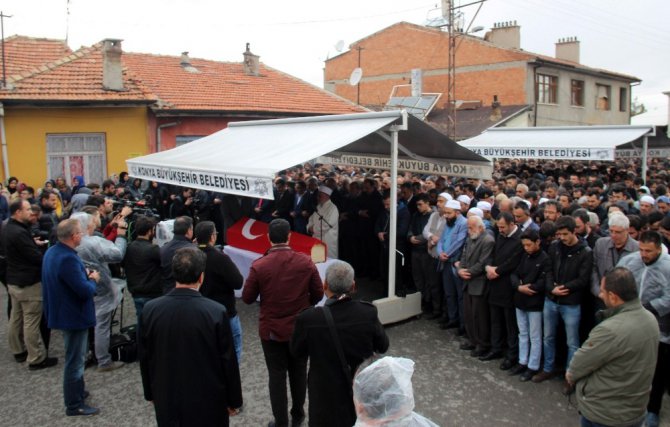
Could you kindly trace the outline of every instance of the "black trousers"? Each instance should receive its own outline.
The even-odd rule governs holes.
[[[503,352],[506,342],[506,358],[515,362],[518,360],[518,326],[516,320],[516,313],[514,307],[503,307],[490,304],[489,307],[491,327],[491,350],[495,352]]]
[[[657,362],[653,379],[649,402],[647,408],[647,412],[652,412],[658,415],[661,409],[663,397],[666,387],[670,385],[670,345],[665,343],[659,342]]]
[[[288,374],[292,400],[292,407],[290,412],[293,419],[301,418],[305,415],[304,406],[307,384],[307,358],[296,358],[291,355],[289,348],[289,342],[281,342],[265,340],[261,341],[269,377],[269,387],[271,407],[275,421],[277,427],[285,427],[289,426],[288,411],[288,401],[286,385],[286,378]]]
[[[489,306],[485,295],[470,295],[466,289],[464,293],[463,304],[466,334],[471,344],[476,346],[477,350],[482,351],[488,351],[491,347],[489,310]]]

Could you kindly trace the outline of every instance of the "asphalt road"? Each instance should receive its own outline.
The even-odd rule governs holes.
[[[575,406],[560,393],[561,385],[560,380],[552,380],[542,384],[524,383],[500,370],[497,362],[480,362],[458,348],[459,342],[451,331],[440,330],[435,322],[421,319],[404,322],[387,328],[391,344],[388,354],[410,358],[416,362],[413,380],[416,411],[442,426],[578,426],[579,418]],[[60,332],[53,331],[50,355],[61,358],[57,367],[35,372],[28,371],[26,364],[16,364],[8,348],[6,334],[7,324],[4,317],[0,321],[0,426],[143,426],[156,425],[151,404],[144,401],[138,363],[133,363],[110,373],[97,373],[94,367],[85,371],[86,388],[91,392],[89,403],[102,409],[99,416],[87,418],[65,417],[62,399],[62,367],[63,347]],[[258,305],[247,306],[239,302],[238,306],[243,326],[244,350],[241,372],[244,396],[244,410],[240,415],[231,419],[231,426],[265,426],[272,419],[267,388],[267,374],[257,333]],[[126,322],[134,316],[132,304],[126,300]],[[670,420],[667,398],[662,418]],[[6,292],[0,292],[0,308],[6,304]]]

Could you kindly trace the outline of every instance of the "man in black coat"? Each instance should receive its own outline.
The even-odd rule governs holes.
[[[498,216],[497,224],[499,232],[493,252],[491,264],[486,266],[489,293],[488,298],[490,312],[491,330],[491,351],[479,359],[484,361],[502,358],[505,345],[505,336],[507,349],[505,359],[499,367],[504,370],[508,370],[516,364],[518,357],[518,330],[513,299],[515,291],[511,283],[511,275],[517,267],[524,249],[520,243],[521,227],[516,225],[512,213],[504,212]]]
[[[356,418],[352,395],[352,378],[360,364],[376,352],[383,353],[389,348],[389,341],[378,319],[375,306],[366,302],[352,300],[349,295],[355,288],[353,268],[347,262],[337,261],[328,268],[324,285],[324,291],[328,298],[325,304],[326,308],[316,307],[305,310],[297,318],[291,341],[291,352],[297,357],[310,357],[310,368],[308,378],[309,406],[309,426],[349,427],[355,424]],[[346,370],[338,354],[338,350],[324,313],[327,308],[332,315],[333,322],[346,364]]]
[[[128,245],[123,263],[126,274],[127,286],[132,296],[135,305],[138,328],[141,321],[141,316],[144,305],[149,301],[162,295],[161,264],[160,248],[152,242],[155,235],[156,221],[152,218],[140,215],[135,222],[136,239]]]
[[[165,296],[155,299],[146,304],[143,311],[139,345],[140,365],[145,399],[154,403],[157,425],[162,426],[229,426],[229,413],[242,406],[242,396],[240,375],[227,314],[224,306],[201,295],[198,291],[203,281],[207,255],[196,248],[182,248],[176,252],[172,264],[176,287]]]
[[[175,282],[172,271],[172,260],[174,255],[178,249],[186,247],[196,247],[192,242],[193,236],[193,219],[187,216],[183,216],[175,219],[173,227],[173,231],[174,235],[172,240],[160,248],[161,266],[162,271],[163,293],[165,294],[174,288]]]

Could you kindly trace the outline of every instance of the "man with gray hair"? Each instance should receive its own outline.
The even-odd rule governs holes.
[[[352,395],[352,385],[353,375],[363,361],[376,353],[383,353],[389,348],[389,341],[377,316],[377,308],[370,303],[352,300],[350,295],[355,291],[354,270],[348,263],[336,260],[327,270],[323,288],[327,298],[324,307],[315,307],[304,311],[297,317],[291,343],[291,352],[297,357],[309,357],[310,361],[308,384],[310,425],[331,426],[352,426],[356,419]]]
[[[82,212],[72,214],[71,218],[79,221],[84,236],[76,250],[86,267],[100,273],[100,279],[96,285],[96,294],[94,298],[96,319],[94,334],[94,340],[95,354],[97,359],[99,372],[105,372],[117,369],[123,366],[123,361],[112,361],[109,350],[112,315],[122,298],[121,292],[113,282],[109,263],[118,263],[123,260],[127,245],[125,233],[127,229],[125,222],[119,224],[116,239],[112,242],[102,237],[94,235],[95,230],[100,227],[100,213],[92,215]]]

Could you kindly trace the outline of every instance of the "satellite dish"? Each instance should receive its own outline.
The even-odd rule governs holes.
[[[349,79],[349,84],[352,86],[356,86],[360,81],[363,75],[363,71],[360,67],[356,67],[352,72]]]
[[[339,40],[334,46],[337,52],[342,52],[345,43],[344,40]]]

